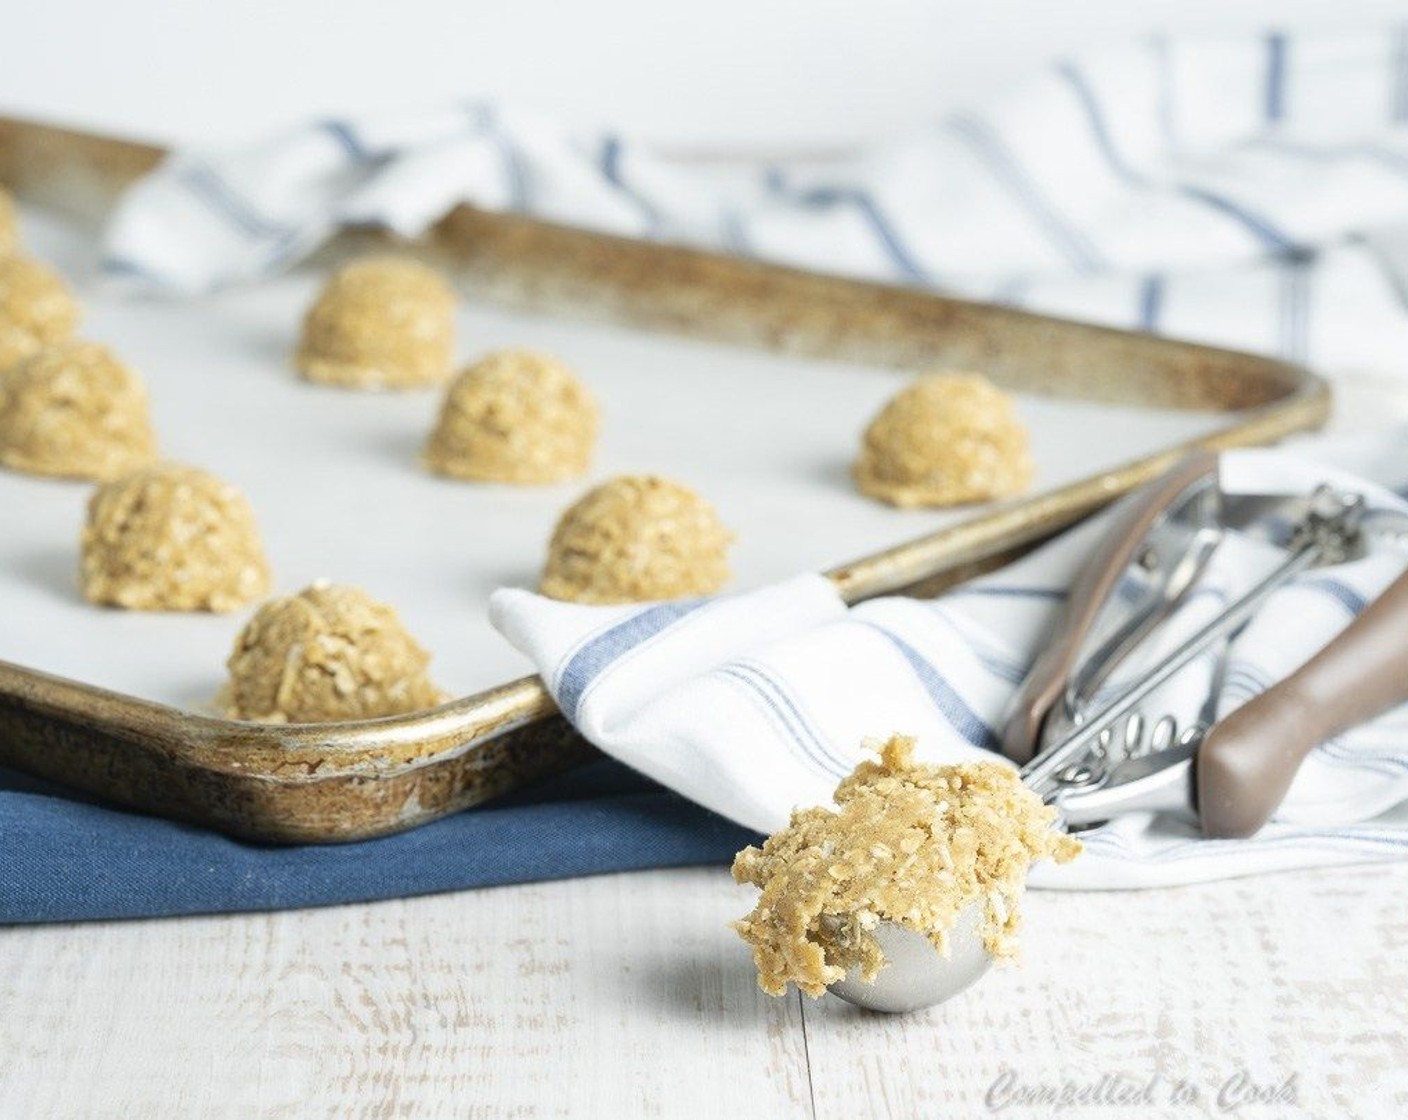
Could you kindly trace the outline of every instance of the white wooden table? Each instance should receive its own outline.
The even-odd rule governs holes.
[[[1408,1107],[1408,864],[1289,874],[1154,892],[1030,895],[1023,967],[997,971],[952,1004],[901,1019],[865,1015],[835,1000],[769,999],[756,990],[746,949],[725,925],[751,904],[722,868],[636,873],[305,912],[0,929],[0,1118],[62,1116],[520,1116],[898,1117],[1065,1116],[1404,1117]],[[1343,397],[1342,428],[1408,416],[1406,395],[1358,380]],[[1051,1104],[1060,1092],[1087,1093],[1084,1103]]]

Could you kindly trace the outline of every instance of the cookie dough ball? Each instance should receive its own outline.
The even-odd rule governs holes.
[[[78,307],[59,275],[40,262],[24,256],[0,254],[0,372],[45,346],[70,338],[80,317]]]
[[[978,374],[946,373],[923,376],[892,399],[867,427],[853,473],[859,489],[865,494],[900,507],[940,507],[1017,495],[1030,484],[1033,472],[1026,430],[1015,415],[1011,398]]]
[[[237,488],[200,470],[169,464],[148,467],[101,486],[90,499],[82,541],[81,579],[84,596],[93,603],[139,610],[203,611],[226,612],[239,609],[267,593],[269,574],[251,506]]]
[[[0,256],[4,256],[17,252],[19,248],[18,220],[15,206],[12,198],[4,189],[0,187]]]
[[[237,638],[228,663],[230,678],[223,699],[228,715],[236,719],[297,723],[376,718],[424,710],[446,699],[425,675],[430,657],[406,631],[396,611],[357,588],[320,581],[295,595],[271,600],[262,605]]]
[[[656,476],[619,476],[591,490],[562,515],[551,538],[548,559],[539,590],[552,598],[587,603],[620,603],[670,599],[715,593],[731,578],[726,555],[733,538],[712,507],[689,488]]]
[[[442,383],[450,376],[453,348],[455,298],[449,286],[439,273],[412,260],[394,257],[370,257],[350,263],[335,272],[305,317],[296,363],[298,370],[311,381],[354,388],[409,389]]]
[[[493,352],[462,371],[448,391],[437,424],[424,450],[423,461],[429,469],[452,478],[527,484],[555,482],[580,476],[589,466],[599,426],[599,412],[593,396],[564,364],[546,355],[518,349]]]
[[[0,464],[33,474],[107,481],[153,462],[156,452],[145,389],[137,376],[102,345],[69,341],[52,345],[19,362],[0,377]]]

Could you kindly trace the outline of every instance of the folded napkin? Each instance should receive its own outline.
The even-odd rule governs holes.
[[[237,150],[181,150],[130,191],[111,224],[105,261],[108,271],[149,289],[188,294],[265,276],[294,264],[342,225],[371,223],[415,236],[460,201],[623,235],[704,245],[824,270],[924,286],[1061,314],[1281,354],[1328,368],[1366,367],[1397,374],[1408,333],[1408,31],[1158,39],[1058,63],[993,100],[871,151],[834,161],[689,161],[605,133],[579,134],[515,109],[475,103],[408,115],[315,122]]]
[[[803,576],[739,595],[647,606],[600,607],[560,603],[520,590],[501,590],[491,603],[493,621],[535,664],[568,718],[599,748],[709,809],[760,832],[776,831],[796,807],[828,803],[836,783],[864,756],[863,741],[899,732],[917,736],[926,761],[961,761],[996,757],[997,730],[1013,694],[1058,614],[1064,593],[1108,519],[1102,516],[1006,568],[930,602],[890,596],[847,608],[820,576]],[[1038,867],[1034,885],[1073,888],[1137,887],[1192,882],[1279,869],[1408,856],[1408,709],[1404,707],[1320,747],[1306,760],[1274,821],[1251,840],[1206,840],[1191,825],[1160,814],[1131,813],[1086,834],[1086,855],[1068,867]],[[1151,718],[1169,712],[1186,728],[1205,714],[1223,715],[1306,661],[1408,566],[1408,551],[1388,546],[1357,560],[1304,574],[1276,593],[1228,648],[1194,662],[1142,707]],[[1300,454],[1243,450],[1222,456],[1223,485],[1231,493],[1305,494],[1324,481],[1366,494],[1371,509],[1408,515],[1408,504],[1394,490],[1408,481],[1408,432],[1346,445],[1306,443]],[[1217,550],[1209,571],[1159,638],[1168,649],[1266,573],[1277,554],[1272,544],[1236,534]]]
[[[0,768],[0,924],[283,909],[374,900],[502,884],[576,877],[604,872],[725,862],[757,836],[695,806],[615,762],[606,759],[477,810],[454,815],[409,832],[377,840],[340,845],[274,846],[244,843],[207,830],[90,803],[66,789]]]

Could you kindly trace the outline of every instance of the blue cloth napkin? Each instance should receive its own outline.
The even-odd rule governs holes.
[[[684,800],[616,762],[604,759],[509,797],[396,836],[344,845],[281,847],[244,843],[207,830],[108,807],[28,776],[0,768],[0,924],[283,909],[334,904],[645,868],[724,863],[757,835]]]

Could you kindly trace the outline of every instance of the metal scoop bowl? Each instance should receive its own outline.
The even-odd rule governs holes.
[[[979,980],[991,966],[992,960],[978,932],[982,917],[982,907],[975,902],[961,912],[949,934],[949,955],[944,957],[924,935],[890,922],[882,922],[873,932],[887,963],[872,983],[865,982],[856,969],[829,987],[831,993],[857,1006],[878,1012],[905,1013],[925,1008],[949,1000]]]

